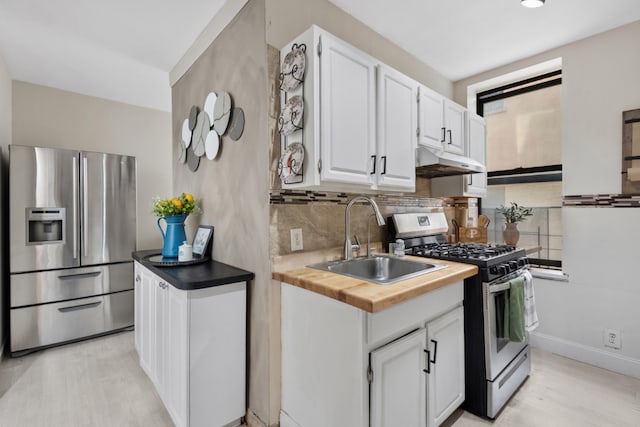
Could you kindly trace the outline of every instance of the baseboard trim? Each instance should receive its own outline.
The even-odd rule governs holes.
[[[532,332],[530,335],[530,342],[532,346],[585,363],[596,366],[625,375],[640,379],[640,360],[584,345],[541,333]]]

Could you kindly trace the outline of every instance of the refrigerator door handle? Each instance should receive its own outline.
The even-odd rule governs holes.
[[[91,278],[99,276],[103,272],[99,271],[93,271],[95,272],[80,273],[76,274],[62,275],[58,276],[59,281],[60,280],[73,280],[78,279]]]
[[[87,187],[88,177],[87,178],[88,168],[87,163],[88,161],[86,157],[83,157],[83,187],[82,191],[83,201],[83,225],[82,223],[83,230],[82,237],[83,235],[83,240],[82,244],[83,248],[83,256],[87,257],[87,245],[88,223],[88,191]]]
[[[77,202],[78,194],[77,190],[78,180],[78,160],[74,155],[73,160],[73,182],[72,186],[73,192],[73,221],[72,225],[73,229],[73,260],[78,258],[78,218],[77,220],[78,212],[78,200]]]

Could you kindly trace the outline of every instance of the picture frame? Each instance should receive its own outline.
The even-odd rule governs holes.
[[[206,257],[211,257],[212,253],[212,249],[214,230],[214,226],[204,225],[199,225],[194,237],[192,245],[192,250],[193,256],[197,258]]]

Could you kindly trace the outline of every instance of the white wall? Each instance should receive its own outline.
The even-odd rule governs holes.
[[[137,249],[161,248],[162,240],[152,213],[152,197],[171,193],[172,178],[171,157],[171,113],[121,103],[18,81],[13,81],[13,144],[96,151],[136,156],[137,162],[137,224],[138,228]],[[113,207],[120,210],[124,207]]]
[[[0,54],[0,195],[3,193],[6,186],[6,175],[4,165],[5,156],[7,152],[6,147],[11,143],[12,121],[12,112],[11,108],[12,98],[12,89],[11,78],[6,64],[3,57]],[[4,243],[3,228],[2,224],[8,211],[4,208],[0,214],[0,361],[2,358],[2,351],[6,335],[5,326],[8,315],[5,311],[5,298],[8,293],[8,282],[5,282],[5,269],[4,254],[8,247]]]
[[[534,343],[558,353],[640,378],[640,318],[637,313],[640,306],[639,282],[637,278],[638,246],[640,239],[640,208],[563,208],[563,269],[569,276],[568,283],[536,279],[536,294],[541,325],[532,338]],[[454,89],[458,102],[466,102],[467,86],[553,58],[562,57],[563,81],[563,195],[613,193],[621,192],[622,111],[640,108],[640,21],[619,28],[456,83]],[[622,335],[622,349],[614,350],[603,347],[603,331],[605,327],[621,329]]]

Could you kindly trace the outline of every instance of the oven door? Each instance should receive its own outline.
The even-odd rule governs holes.
[[[493,381],[528,344],[529,338],[528,332],[523,342],[516,342],[508,340],[508,334],[505,330],[504,313],[505,304],[508,297],[509,281],[524,274],[525,269],[520,269],[515,272],[489,283],[483,283],[484,323],[486,363],[486,380]]]

